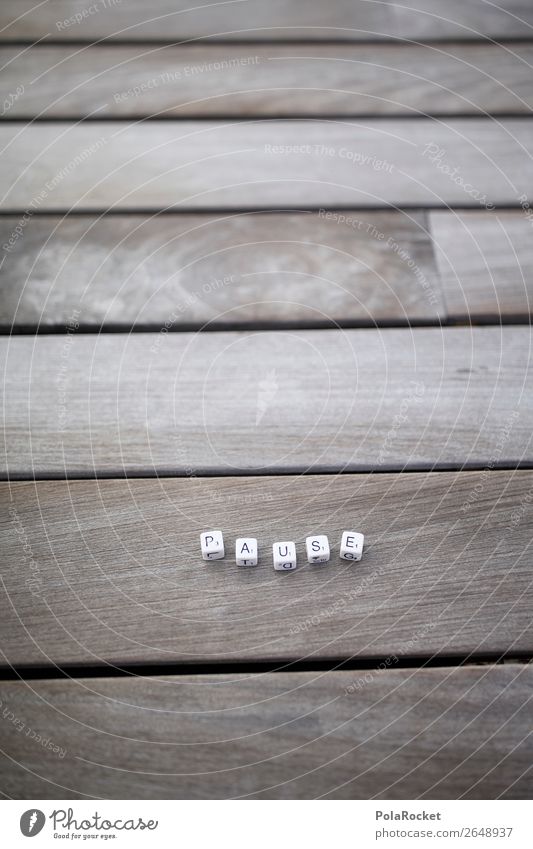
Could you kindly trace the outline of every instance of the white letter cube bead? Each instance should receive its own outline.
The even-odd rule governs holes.
[[[235,551],[236,565],[241,566],[256,566],[258,562],[258,553],[257,538],[237,538],[235,546]]]
[[[363,553],[364,535],[360,533],[347,531],[348,532],[343,532],[340,549],[340,557],[347,560],[360,561]]]
[[[223,536],[222,532],[219,530],[212,530],[214,531],[203,532],[200,536],[202,554],[203,560],[208,561],[221,559],[225,556]]]
[[[326,535],[319,535],[315,536],[306,537],[306,544],[307,558],[309,563],[324,563],[329,561],[330,557],[330,550],[328,538]]]
[[[273,544],[273,559],[274,569],[278,571],[285,571],[294,570],[296,567],[296,548],[294,542],[278,542]]]

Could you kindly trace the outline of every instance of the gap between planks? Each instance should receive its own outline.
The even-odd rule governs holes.
[[[193,475],[204,478],[240,478],[244,477],[259,478],[275,475],[279,477],[288,477],[296,475],[305,477],[328,476],[378,475],[395,473],[404,475],[428,473],[435,474],[443,473],[498,472],[528,471],[533,469],[533,459],[512,464],[498,461],[491,461],[489,470],[486,461],[475,463],[455,463],[416,464],[401,466],[384,463],[378,467],[361,468],[356,470],[340,470],[335,467],[318,466],[311,469],[292,468],[287,466],[253,470],[209,468],[198,468]],[[190,473],[180,469],[137,470],[131,473],[118,468],[113,470],[99,470],[95,472],[32,472],[12,473],[0,472],[0,482],[26,482],[106,480],[141,480],[173,478],[186,479],[191,477]]]
[[[126,665],[96,665],[30,666],[26,665],[10,666],[0,666],[0,681],[12,681],[127,677],[138,678],[163,676],[204,675],[258,675],[268,673],[283,673],[339,671],[379,671],[386,667],[388,658],[384,656],[373,658],[336,658],[313,661],[304,661],[296,659],[279,662],[258,662],[236,661],[232,663],[204,664],[141,663]],[[422,657],[401,657],[394,665],[394,669],[440,669],[473,666],[524,665],[533,664],[533,654],[525,652],[510,653],[497,653]]]

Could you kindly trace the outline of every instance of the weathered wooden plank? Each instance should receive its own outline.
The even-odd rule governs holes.
[[[256,322],[359,323],[437,321],[444,313],[426,214],[418,212],[324,212],[318,213],[208,215],[204,214],[152,216],[33,216],[19,229],[19,217],[0,217],[0,243],[4,248],[0,294],[0,325],[4,330],[13,327],[64,327],[76,310],[81,326],[163,327],[170,314],[175,313],[174,328],[209,326]]]
[[[141,0],[98,0],[89,6],[85,0],[61,0],[37,4],[32,0],[3,0],[0,9],[1,39],[8,40],[48,38],[66,40],[90,40],[104,38],[127,40],[159,39],[164,41],[201,37],[234,40],[269,40],[320,39],[353,41],[397,37],[421,39],[531,37],[533,14],[529,0],[499,0],[498,5],[481,0],[447,0],[444,14],[441,0],[417,0],[407,6],[400,3],[369,3],[362,0],[333,0],[326,4],[319,0],[270,0],[269,4],[258,0],[247,0],[246,4],[232,3],[207,4],[190,0],[158,0],[148,6]]]
[[[281,477],[22,482],[0,485],[2,508],[2,593],[0,633],[4,662],[16,665],[176,662],[197,663],[248,660],[279,660],[398,656],[465,655],[472,653],[531,651],[533,645],[531,561],[533,518],[533,472],[478,472]],[[227,559],[205,565],[199,553],[199,533],[212,526],[224,529]],[[281,539],[295,539],[300,567],[289,575],[272,570],[271,542]],[[341,531],[355,526],[367,535],[364,559],[357,565],[338,559]],[[329,534],[333,557],[327,566],[305,565],[304,537],[319,531]],[[260,560],[258,568],[235,567],[234,538],[248,535],[258,537]]]
[[[530,327],[360,330],[331,330],[200,333],[117,334],[85,335],[77,333],[73,323],[66,336],[6,337],[0,340],[0,360],[4,383],[4,428],[2,436],[2,472],[15,476],[82,474],[165,473],[180,474],[211,472],[399,469],[495,462],[514,464],[532,460],[533,372],[528,362],[531,339]]]
[[[530,798],[532,789],[530,717],[533,694],[533,669],[525,665],[512,664],[503,666],[470,666],[452,669],[433,669],[237,675],[12,682],[0,684],[0,698],[4,717],[0,725],[0,747],[3,753],[3,791],[12,798],[272,798],[290,799],[329,798],[440,799],[453,798]]]
[[[513,118],[494,123],[482,118],[441,120],[380,119],[352,121],[317,120],[228,122],[201,121],[128,123],[119,122],[3,124],[0,129],[3,164],[0,208],[7,211],[86,209],[236,208],[332,206],[435,205],[457,204],[471,206],[504,203],[518,206],[520,197],[533,195],[533,123]]]
[[[480,320],[501,316],[507,318],[530,316],[533,310],[533,219],[527,212],[501,211],[458,211],[451,214],[442,215],[438,212],[431,213],[430,224],[448,315],[455,320]]]
[[[328,45],[210,46],[99,46],[83,49],[67,46],[40,46],[24,51],[17,47],[0,48],[0,64],[3,68],[0,90],[0,102],[5,103],[3,116],[14,118],[50,117],[71,118],[89,115],[101,117],[171,116],[206,117],[223,115],[238,116],[280,116],[386,114],[530,113],[533,106],[530,68],[533,62],[533,45],[521,43],[510,45],[408,45],[388,44],[368,46]]]
[[[82,327],[104,326],[162,328],[172,312],[174,329],[270,322],[319,324],[332,319],[342,325],[434,321],[448,318],[461,321],[523,318],[531,314],[533,270],[531,224],[526,214],[518,211],[434,211],[428,217],[422,212],[340,210],[317,213],[173,214],[162,216],[31,216],[21,228],[19,216],[0,217],[0,243],[4,249],[0,295],[0,328],[64,328],[76,310]],[[442,285],[445,289],[447,306],[443,303]]]

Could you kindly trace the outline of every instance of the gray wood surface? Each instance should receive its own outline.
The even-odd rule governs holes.
[[[80,474],[169,473],[211,472],[400,469],[490,462],[513,464],[532,461],[533,372],[528,362],[532,334],[529,327],[399,329],[184,333],[82,335],[72,326],[67,335],[1,338],[0,361],[4,384],[4,431],[2,435],[2,473],[17,476]]]
[[[45,210],[87,209],[238,208],[332,206],[441,205],[454,204],[477,207],[497,203],[519,206],[521,196],[533,196],[533,126],[527,120],[507,119],[496,122],[476,118],[441,120],[379,119],[352,121],[315,120],[227,122],[205,121],[126,123],[121,122],[1,124],[0,139],[4,166],[0,180],[0,209],[34,213]]]
[[[3,116],[10,118],[53,117],[72,118],[88,115],[100,117],[170,116],[268,116],[394,114],[530,113],[533,106],[531,75],[533,44],[519,43],[508,45],[403,45],[399,44],[367,45],[220,45],[152,46],[101,45],[87,48],[76,46],[38,46],[29,50],[5,46],[0,49],[0,64],[3,68],[0,90],[0,101],[10,104]],[[8,96],[18,93],[11,103]]]
[[[512,664],[503,666],[467,666],[462,668],[236,675],[14,682],[0,684],[0,701],[9,718],[0,723],[4,792],[13,798],[145,798],[408,799],[529,799],[532,793],[530,716],[533,693],[533,670],[529,666]]]
[[[503,211],[469,211],[456,211],[452,214],[430,213],[430,225],[448,316],[456,320],[481,320],[497,316],[508,318],[530,316],[533,310],[533,220],[525,212]]]
[[[0,360],[3,412],[0,471],[0,761],[3,795],[15,798],[531,798],[531,713],[533,640],[532,607],[533,471],[508,469],[533,463],[533,387],[530,326],[378,329],[372,325],[511,320],[531,315],[533,252],[527,200],[533,201],[532,58],[533,6],[529,0],[411,0],[410,4],[352,0],[251,0],[210,4],[173,0],[51,0],[5,0],[0,5],[0,154]],[[53,666],[100,668],[103,678],[1,681],[9,665],[55,674]],[[214,564],[200,560],[199,533],[211,526],[224,529],[227,557]],[[321,531],[330,537],[333,559],[325,567],[305,564],[304,537]],[[272,570],[271,543],[294,538],[300,566],[288,575]],[[340,534],[349,528],[366,533],[366,550],[358,565],[338,559]],[[259,567],[237,568],[233,540],[243,534],[259,538]],[[359,670],[290,672],[291,661],[348,661]],[[164,664],[149,677],[110,674],[115,666],[147,667]],[[305,326],[341,321],[373,329],[311,329]],[[230,676],[219,664],[251,661]],[[16,331],[61,330],[51,335],[5,335]]]
[[[530,220],[521,210],[408,212],[404,211],[333,210],[319,213],[191,214],[62,217],[34,215],[27,220],[20,236],[11,239],[19,224],[19,216],[0,217],[0,244],[7,247],[0,273],[0,328],[64,328],[77,309],[82,327],[162,328],[172,312],[174,329],[198,328],[204,325],[224,327],[262,322],[319,324],[329,320],[365,324],[452,321],[521,320],[530,315],[533,298],[533,253]]]
[[[153,216],[32,216],[10,247],[11,234],[17,231],[18,216],[0,217],[0,245],[8,245],[0,273],[0,325],[4,330],[13,327],[64,327],[77,309],[82,326],[148,326],[159,330],[173,312],[175,328],[266,322],[359,322],[371,325],[377,322],[437,321],[444,313],[426,214],[417,212],[330,211],[321,213],[208,215],[196,214]]]
[[[441,0],[412,0],[409,5],[400,3],[369,3],[362,0],[332,0],[326,4],[321,0],[269,0],[249,0],[245,3],[207,3],[190,0],[158,0],[147,5],[143,0],[125,0],[91,4],[90,12],[86,0],[58,0],[46,3],[36,3],[32,0],[3,0],[0,9],[1,36],[5,40],[32,39],[90,40],[104,38],[127,40],[155,39],[164,41],[208,36],[217,39],[258,40],[262,39],[291,40],[299,38],[357,41],[392,37],[422,39],[454,38],[471,39],[486,36],[497,38],[532,37],[533,11],[529,0],[500,0],[497,4],[480,0],[447,0],[444,11]]]
[[[0,485],[2,512],[2,591],[0,634],[4,663],[21,665],[179,662],[196,663],[248,660],[400,657],[531,651],[533,646],[532,589],[533,471],[487,471],[362,475],[21,482]],[[299,568],[287,575],[272,570],[271,543],[282,538],[296,541]],[[200,559],[199,534],[211,526],[223,529],[227,558],[207,564]],[[328,534],[333,557],[327,566],[305,565],[305,536],[320,532]],[[366,552],[358,565],[340,559],[338,554],[342,530],[357,529],[365,534]],[[258,538],[259,566],[247,568],[235,566],[234,541],[239,535]]]

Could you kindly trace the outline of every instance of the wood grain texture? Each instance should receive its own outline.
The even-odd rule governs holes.
[[[201,37],[221,39],[260,40],[324,39],[354,41],[384,38],[432,39],[451,38],[472,39],[487,36],[495,38],[532,37],[533,11],[528,0],[499,0],[498,5],[482,0],[447,0],[444,13],[441,0],[412,0],[408,6],[400,3],[368,3],[363,0],[333,0],[326,4],[320,0],[272,0],[268,3],[256,0],[239,3],[206,4],[189,0],[158,0],[147,6],[143,0],[120,0],[87,4],[86,0],[56,0],[52,2],[36,4],[31,0],[4,0],[0,6],[0,23],[2,39],[7,40],[48,38],[66,40],[90,40],[103,38],[126,40],[156,39],[164,41]]]
[[[457,655],[529,651],[533,648],[531,539],[533,527],[533,472],[476,472],[284,477],[21,482],[0,485],[2,512],[2,593],[0,634],[4,662],[13,665],[237,662],[243,660],[309,660],[354,657]],[[200,559],[199,533],[210,526],[224,529],[227,559],[206,564]],[[318,531],[329,535],[333,558],[327,566],[305,565],[305,537]],[[286,575],[272,570],[271,543],[286,539],[296,541],[299,567]],[[365,553],[359,565],[338,559],[342,530],[357,528],[365,534]],[[257,568],[235,567],[233,542],[239,535],[258,538],[260,563]]]
[[[0,275],[0,326],[5,330],[11,327],[64,327],[77,309],[82,327],[149,327],[159,330],[173,313],[173,328],[231,325],[264,322],[291,323],[358,322],[370,325],[379,322],[437,321],[444,313],[426,214],[417,212],[326,211],[320,213],[208,215],[204,214],[151,216],[32,216],[18,238],[12,239],[20,220],[14,215],[0,218],[0,244],[8,246]]]
[[[404,799],[527,799],[532,795],[530,722],[533,681],[532,667],[511,664],[503,666],[468,666],[464,668],[308,673],[203,676],[15,682],[0,684],[0,699],[8,718],[0,723],[4,791],[10,798],[149,798]],[[38,739],[51,741],[49,750]]]
[[[77,46],[40,46],[23,51],[18,47],[1,47],[0,64],[3,68],[0,90],[0,102],[8,102],[5,118],[46,118],[168,116],[184,117],[249,116],[293,117],[301,115],[418,114],[530,113],[533,106],[531,87],[532,44],[521,43],[509,45],[371,45],[268,45],[148,46],[102,45],[81,49]],[[24,87],[12,103],[9,97]]]
[[[435,212],[430,214],[431,229],[448,315],[455,320],[479,320],[501,316],[506,318],[530,316],[533,310],[533,221],[525,212],[501,211],[460,211],[446,215]]]
[[[253,471],[322,471],[419,468],[493,462],[512,465],[532,460],[533,372],[528,362],[531,342],[530,327],[356,330],[335,330],[87,335],[76,333],[74,325],[66,335],[1,338],[0,360],[4,383],[4,425],[1,470],[13,476],[84,474],[225,473]]]
[[[18,216],[0,218],[0,243],[7,248],[0,275],[0,328],[65,328],[75,311],[83,328],[161,328],[173,313],[173,329],[194,329],[205,325],[223,327],[264,323],[317,325],[333,319],[344,327],[352,322],[366,325],[417,322],[523,319],[531,314],[533,270],[531,224],[525,213],[511,210],[410,212],[333,210],[318,213],[172,214],[161,216],[31,216],[17,238]]]
[[[380,119],[353,121],[316,120],[228,122],[201,121],[129,123],[116,122],[7,124],[0,125],[0,142],[4,166],[0,180],[0,209],[22,211],[82,209],[241,208],[330,206],[441,205],[519,204],[519,196],[533,196],[533,125],[526,120],[508,119],[497,122],[476,118],[441,120]]]

